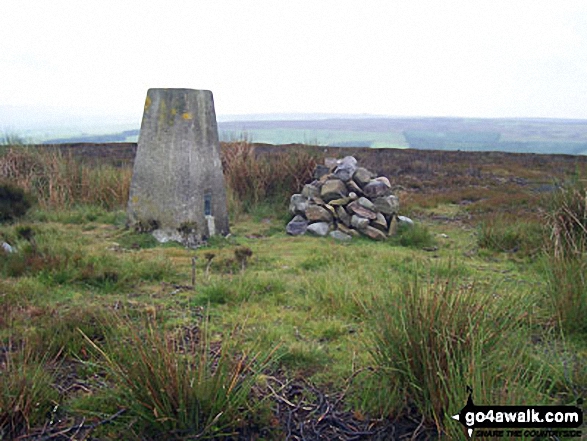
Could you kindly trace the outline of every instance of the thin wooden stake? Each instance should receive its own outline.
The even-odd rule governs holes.
[[[191,261],[192,263],[192,288],[195,288],[196,278],[196,257],[194,256]]]

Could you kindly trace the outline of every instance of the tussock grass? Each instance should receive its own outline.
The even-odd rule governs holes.
[[[547,279],[547,293],[552,303],[557,321],[562,329],[571,332],[576,332],[587,333],[587,263],[583,260],[566,257],[556,257],[550,259],[545,262],[544,269]]]
[[[577,180],[561,188],[555,195],[551,203],[550,211],[547,216],[547,220],[551,231],[551,253],[556,257],[567,255],[580,256],[587,252],[587,189],[581,181]]]
[[[96,343],[88,337],[89,342],[102,358],[112,378],[119,386],[117,399],[120,405],[128,409],[128,417],[134,420],[132,429],[139,438],[179,439],[207,439],[226,436],[236,433],[240,427],[254,420],[254,411],[260,402],[254,402],[251,394],[257,374],[267,361],[269,355],[252,355],[213,343],[205,328],[198,333],[198,338],[187,340],[171,336],[150,320],[144,330],[129,322],[125,323],[124,343],[117,339],[108,339],[103,343]]]
[[[406,247],[417,248],[432,247],[436,245],[436,241],[427,227],[417,222],[414,226],[400,226],[396,236],[392,238],[392,241],[397,243],[402,246]]]
[[[28,349],[25,342],[25,347],[17,348],[9,344],[0,355],[0,439],[15,439],[20,436],[27,433],[30,428],[43,423],[59,399],[59,392],[53,387],[54,377],[47,365],[50,361],[42,351],[38,352]]]
[[[565,186],[556,194],[547,216],[547,220],[550,230],[550,239],[546,247],[547,259],[545,263],[545,273],[547,277],[548,289],[547,291],[562,329],[571,332],[587,333],[587,190],[579,180],[569,185]]]
[[[369,349],[375,366],[377,379],[388,388],[382,393],[388,397],[384,403],[380,403],[381,393],[373,394],[372,404],[379,404],[381,411],[395,415],[408,414],[412,406],[419,410],[425,419],[453,436],[458,434],[450,422],[450,411],[461,408],[466,400],[465,385],[471,385],[478,396],[494,404],[514,403],[516,399],[541,398],[543,386],[540,372],[529,372],[521,348],[523,344],[518,334],[525,320],[524,300],[500,302],[487,291],[478,289],[475,285],[461,285],[453,279],[440,279],[424,285],[415,277],[413,280],[404,280],[401,286],[391,288],[389,295],[375,299],[372,312],[372,335],[369,341]],[[502,364],[502,356],[509,353],[507,367]]]

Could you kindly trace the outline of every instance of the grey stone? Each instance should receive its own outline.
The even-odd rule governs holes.
[[[388,235],[391,236],[393,236],[397,234],[398,224],[397,216],[395,215],[393,215],[390,220],[389,223]]]
[[[327,204],[319,197],[314,197],[310,199],[310,200],[312,204],[323,206]]]
[[[374,177],[374,174],[368,170],[362,167],[358,167],[355,172],[353,176],[353,180],[362,188]]]
[[[328,202],[335,199],[339,199],[347,196],[348,194],[346,186],[342,180],[336,179],[331,179],[326,181],[323,185],[321,189],[321,198],[326,202]]]
[[[359,236],[359,232],[356,230],[342,224],[339,224],[338,227],[339,230],[344,233],[353,236]]]
[[[351,202],[352,202],[353,199],[349,197],[344,197],[346,198],[335,199],[330,201],[329,204],[333,206],[344,206]]]
[[[328,174],[323,175],[318,181],[321,185],[325,183],[327,181],[331,179],[336,179],[332,173],[328,173]]]
[[[331,169],[329,167],[322,165],[317,165],[314,171],[313,175],[314,179],[319,179],[325,175],[329,174]]]
[[[358,200],[354,201],[347,206],[347,209],[351,212],[357,215],[370,220],[376,219],[377,216],[376,213],[372,211],[367,209],[360,205]]]
[[[336,214],[335,207],[329,204],[324,204],[323,207],[327,210],[329,211],[332,216],[332,217],[336,217]]]
[[[369,226],[369,219],[359,216],[355,214],[356,215],[352,215],[351,220],[351,226],[352,226],[357,229],[360,230],[364,229]]]
[[[371,239],[382,241],[380,240],[385,240],[387,237],[385,233],[371,226],[368,226],[360,230],[360,232]]]
[[[9,254],[14,253],[15,251],[15,250],[11,245],[6,242],[2,242],[2,243],[1,247],[3,251]]]
[[[308,225],[308,221],[301,216],[297,215],[287,224],[286,229],[286,233],[290,235],[301,235],[305,233]]]
[[[148,89],[129,194],[127,213],[127,226],[140,230],[142,225],[152,225],[163,230],[190,231],[186,244],[200,243],[215,234],[228,235],[229,231],[225,184],[220,157],[217,126],[212,91],[184,89]],[[165,236],[177,238],[175,234]],[[215,231],[209,231],[212,225]],[[208,217],[213,217],[212,223]]]
[[[345,209],[345,208],[341,206],[337,206],[336,209],[336,213],[338,218],[342,223],[348,227],[350,227],[351,223],[351,217]]]
[[[384,176],[381,176],[374,179],[383,183],[389,188],[391,189],[391,184],[388,178]]]
[[[332,222],[333,217],[331,212],[325,208],[317,205],[311,205],[306,208],[305,215],[306,219],[310,222],[325,222],[329,223]]]
[[[364,194],[362,189],[352,180],[349,180],[346,184],[349,192],[351,192],[355,193],[359,195],[363,195]]]
[[[355,200],[358,199],[359,196],[354,192],[350,192],[349,194],[349,198],[351,198],[351,200]]]
[[[405,225],[411,227],[414,225],[414,221],[408,217],[399,215],[401,216],[397,216],[398,224],[401,225]]]
[[[318,188],[319,190],[322,187],[323,183],[318,179],[314,179],[310,184]]]
[[[374,198],[387,196],[391,195],[391,188],[383,182],[379,180],[372,180],[364,186],[363,191],[365,195],[370,198]]]
[[[329,233],[330,237],[331,237],[336,240],[346,242],[352,240],[352,236],[343,232],[339,230],[334,230]]]
[[[289,212],[295,215],[300,214],[304,214],[309,205],[308,199],[304,196],[300,194],[293,194],[290,199]]]
[[[159,243],[166,243],[172,241],[177,242],[181,242],[183,238],[177,229],[169,228],[163,229],[157,229],[151,232],[153,236]]]
[[[374,204],[368,199],[364,197],[360,197],[357,201],[359,205],[371,211],[375,211],[376,209]]]
[[[374,203],[376,210],[384,214],[388,215],[392,215],[397,213],[399,209],[399,201],[397,197],[393,195],[388,195],[390,196],[386,196],[378,198],[375,198],[371,201]]]
[[[307,198],[309,199],[313,197],[319,197],[320,193],[320,189],[316,186],[312,184],[305,184],[303,188],[301,194]]]
[[[328,235],[330,228],[330,224],[326,222],[317,222],[311,224],[307,226],[307,232],[317,236],[323,237],[327,235]]]
[[[371,226],[385,233],[389,232],[388,231],[388,225],[387,221],[382,213],[377,213],[377,217],[375,220],[371,221]]]
[[[330,171],[335,169],[334,168],[338,165],[338,159],[330,157],[324,159],[324,166],[326,166]]]
[[[352,179],[352,177],[356,170],[357,166],[357,161],[353,156],[348,156],[340,160],[339,159],[337,166],[334,171],[334,175],[339,179],[346,182]]]

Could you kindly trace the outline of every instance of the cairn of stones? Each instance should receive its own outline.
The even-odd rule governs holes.
[[[390,181],[385,176],[379,176],[363,167],[359,167],[355,158],[351,155],[339,160],[327,158],[323,165],[318,165],[314,172],[314,181],[305,185],[300,193],[291,196],[289,210],[293,217],[286,227],[286,232],[291,235],[310,234],[323,237],[329,235],[337,240],[348,241],[354,236],[362,235],[374,240],[384,240],[395,233],[398,221],[399,200],[392,192]]]

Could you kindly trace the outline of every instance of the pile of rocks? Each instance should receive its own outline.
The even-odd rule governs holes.
[[[350,155],[340,160],[326,158],[325,165],[318,165],[314,172],[314,182],[305,185],[301,193],[292,195],[289,210],[294,217],[287,225],[286,232],[291,235],[299,235],[307,233],[319,236],[331,236],[340,240],[348,240],[360,234],[375,240],[383,240],[396,232],[399,199],[393,194],[389,180],[385,176],[378,177],[370,171],[357,165],[357,160]]]

